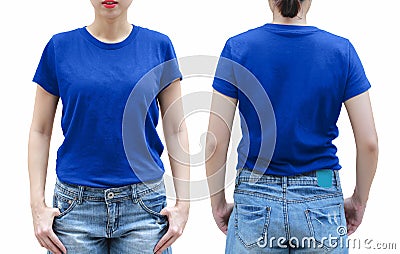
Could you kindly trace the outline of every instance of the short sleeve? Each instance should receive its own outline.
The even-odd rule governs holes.
[[[214,80],[212,85],[215,90],[227,96],[237,99],[238,97],[238,89],[236,85],[236,81],[234,71],[234,62],[231,51],[231,48],[228,41],[225,46],[222,52],[218,63]]]
[[[42,54],[40,61],[33,79],[33,81],[39,85],[48,92],[56,96],[59,96],[59,90],[56,72],[55,52],[53,38],[47,44]]]
[[[176,56],[174,48],[172,43],[168,37],[167,36],[167,41],[165,45],[165,56],[162,68],[161,78],[160,80],[162,89],[169,85],[170,84],[174,81],[178,79],[182,79],[182,75],[179,69],[179,65]]]
[[[364,92],[368,90],[371,86],[366,76],[363,66],[359,57],[353,45],[349,41],[349,66],[344,95],[343,102]]]

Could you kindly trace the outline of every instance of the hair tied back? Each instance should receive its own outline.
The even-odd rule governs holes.
[[[301,6],[301,2],[305,0],[277,0],[276,5],[280,12],[283,17],[293,18],[296,17],[300,10]]]

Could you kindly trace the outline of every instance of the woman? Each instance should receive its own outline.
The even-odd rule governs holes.
[[[372,181],[376,170],[378,153],[377,136],[368,91],[370,86],[356,52],[348,40],[307,25],[306,16],[312,0],[268,0],[274,18],[271,23],[236,36],[228,40],[222,53],[213,85],[214,91],[207,142],[208,160],[206,165],[211,197],[212,212],[218,227],[227,234],[226,253],[347,253],[346,236],[353,233],[362,221]],[[343,200],[338,171],[341,167],[332,141],[338,136],[337,122],[343,102],[346,107],[353,129],[357,148],[356,183],[354,193],[350,198]],[[234,204],[228,204],[225,199],[224,183],[226,156],[234,114],[237,102],[241,114],[242,132],[243,136],[238,148],[238,166],[234,196]],[[250,80],[253,74],[261,86]],[[270,100],[263,98],[262,93],[266,93]],[[273,110],[270,115],[267,109],[270,105]]]
[[[158,121],[158,102],[163,116],[172,103],[180,97],[180,74],[172,44],[167,36],[127,23],[127,11],[132,1],[111,1],[91,0],[95,14],[94,22],[86,27],[54,35],[46,46],[33,80],[38,84],[29,142],[29,165],[31,204],[35,234],[40,244],[52,253],[170,253],[170,246],[182,233],[188,217],[189,204],[183,199],[188,193],[188,186],[175,184],[177,196],[175,207],[166,207],[165,189],[162,178],[164,170],[160,157],[163,147],[155,128]],[[63,105],[61,124],[65,138],[57,154],[57,179],[54,196],[53,208],[47,207],[44,198],[49,147],[55,113],[60,98]],[[175,143],[179,142],[187,151],[188,144],[186,126],[181,121],[183,114],[181,105],[174,105],[169,119],[163,123],[169,153],[177,153]],[[172,173],[176,179],[189,180],[189,169],[187,164],[180,163],[170,156]],[[145,144],[131,144],[133,137]]]

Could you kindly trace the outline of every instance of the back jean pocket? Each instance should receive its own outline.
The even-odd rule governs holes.
[[[267,232],[270,219],[270,212],[271,208],[266,206],[244,205],[246,204],[235,203],[234,215],[235,217],[235,233],[238,238],[241,242],[246,248],[250,248],[255,247],[261,244],[262,245],[267,238]]]
[[[308,209],[305,211],[310,232],[312,237],[315,242],[316,248],[322,248],[328,250],[335,249],[338,245],[341,238],[346,235],[346,225],[343,225],[342,220],[344,219],[341,214],[342,204],[327,207],[317,208]]]

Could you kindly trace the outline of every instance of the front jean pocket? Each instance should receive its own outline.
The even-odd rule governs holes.
[[[305,211],[310,232],[314,241],[315,239],[316,248],[322,248],[328,250],[338,247],[339,239],[346,234],[345,225],[342,225],[342,217],[340,212],[341,210],[341,204],[327,207],[308,209]]]
[[[247,248],[251,248],[262,244],[266,241],[267,237],[267,233],[270,217],[270,212],[271,208],[266,206],[260,206],[248,205],[237,203],[236,202],[234,216],[235,214],[235,227],[236,235],[244,246]]]
[[[53,206],[54,208],[58,208],[60,212],[60,214],[54,218],[60,218],[66,215],[71,212],[76,205],[77,204],[76,199],[65,196],[57,192],[56,192],[53,197]]]
[[[148,213],[159,218],[166,220],[167,216],[160,214],[161,210],[167,205],[166,200],[166,196],[162,193],[158,193],[157,191],[151,190],[150,192],[140,197],[138,201],[139,205]]]

